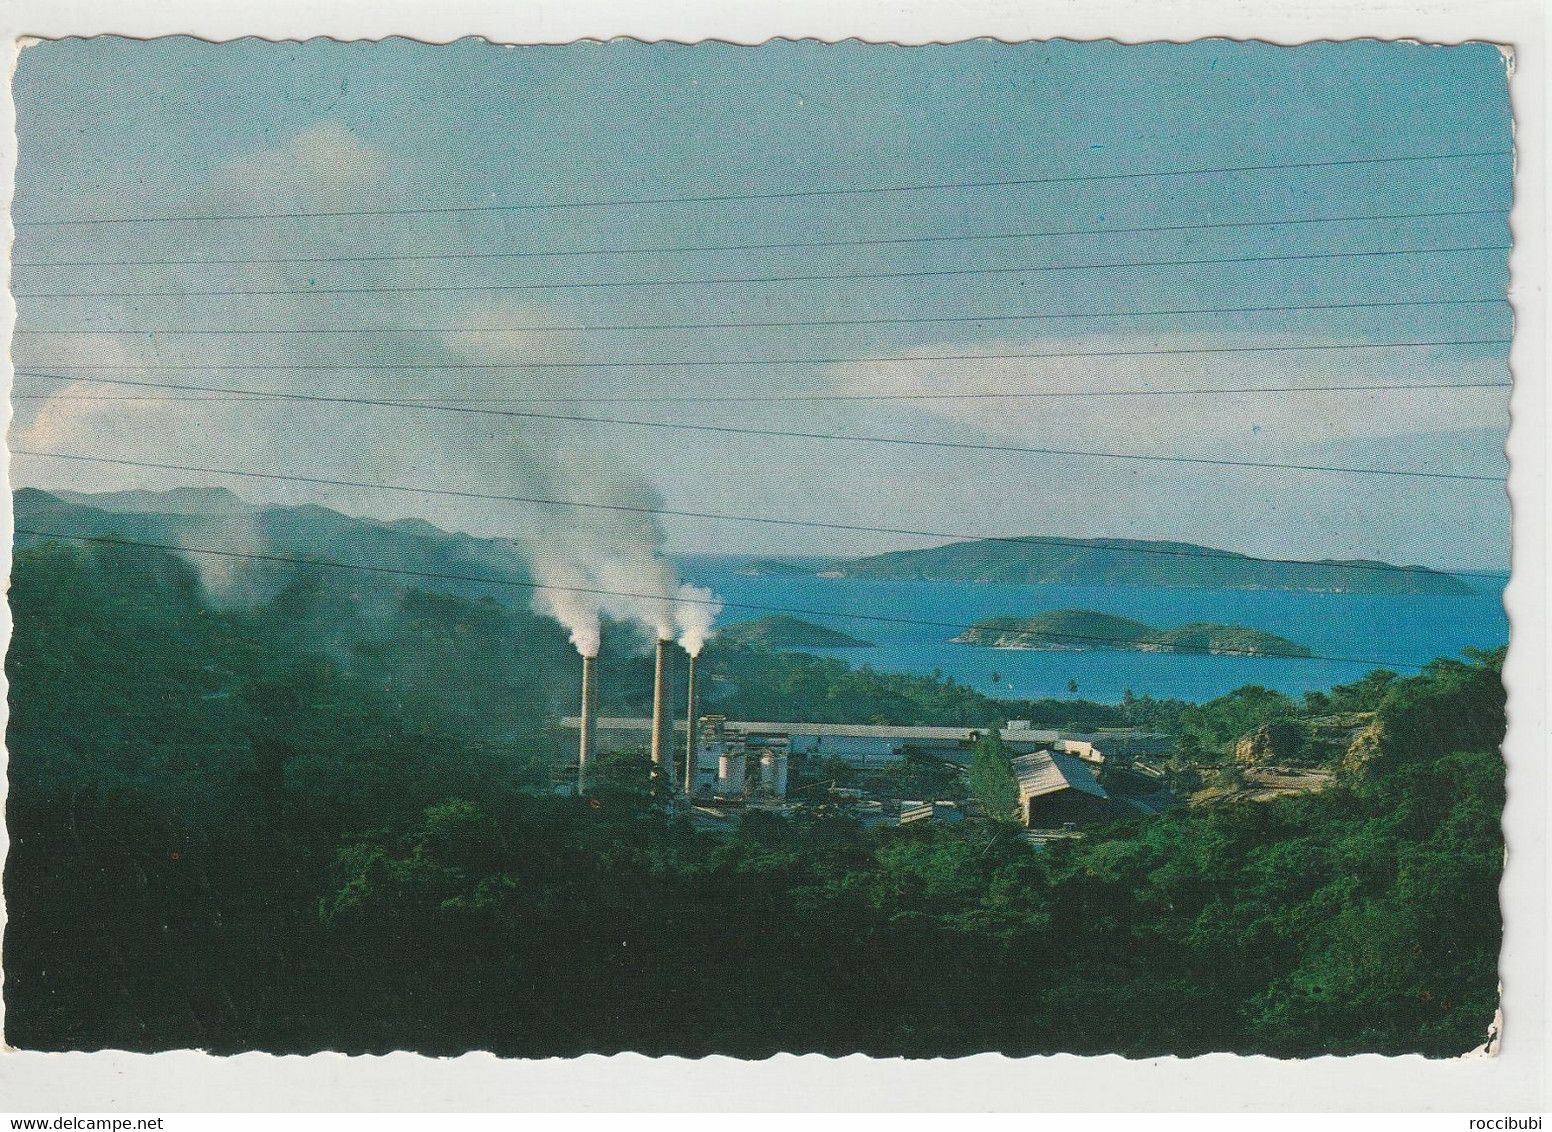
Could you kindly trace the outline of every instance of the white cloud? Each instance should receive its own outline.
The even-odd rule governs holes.
[[[837,390],[852,394],[914,395],[965,392],[1090,392],[1111,390],[1230,389],[1300,386],[1462,383],[1507,380],[1507,365],[1496,359],[1457,360],[1428,350],[1284,351],[1127,356],[1127,352],[1233,348],[1243,345],[1299,346],[1308,340],[1250,332],[1225,334],[1094,335],[1068,338],[1005,339],[924,346],[901,355],[901,360],[837,367],[830,375]],[[1416,432],[1507,426],[1503,395],[1477,390],[1424,390],[1410,392],[1356,390],[1177,396],[975,398],[902,402],[916,414],[922,428],[954,424],[1000,442],[1018,441],[1041,447],[1092,447],[1117,451],[1197,455],[1287,452],[1313,445]],[[1092,354],[1086,358],[995,358],[995,354]],[[941,355],[976,355],[988,360],[911,361]]]
[[[309,203],[348,202],[361,206],[361,191],[378,187],[389,164],[383,152],[335,122],[322,122],[296,135],[279,146],[234,163],[215,174],[213,188],[228,205],[234,200],[262,201],[299,207]]]

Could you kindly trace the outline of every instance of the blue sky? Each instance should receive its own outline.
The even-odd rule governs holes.
[[[611,43],[540,49],[454,45],[96,40],[31,46],[18,64],[17,368],[181,382],[375,396],[609,396],[927,393],[1507,381],[1506,346],[1135,356],[1135,351],[1501,339],[1513,329],[1506,304],[1096,318],[1093,312],[1501,298],[1508,283],[1504,250],[977,274],[976,270],[1505,245],[1512,169],[1504,156],[1226,174],[786,199],[293,220],[27,226],[37,220],[563,202],[1015,179],[1504,151],[1512,144],[1504,62],[1494,48],[1354,43],[1286,49],[1262,45],[970,44],[925,48],[776,42],[759,48]],[[977,533],[1176,538],[1277,556],[1365,556],[1467,568],[1507,562],[1509,509],[1501,485],[857,445],[429,414],[365,407],[75,400],[103,387],[21,378],[17,390],[59,397],[18,403],[12,445],[132,458],[487,490],[534,487],[581,500],[659,495],[670,507]],[[1506,390],[1012,400],[587,405],[591,415],[1045,447],[1500,474],[1507,423]],[[367,515],[416,515],[486,534],[544,531],[558,514],[357,491],[225,482],[250,498],[317,501]],[[848,554],[901,545],[901,540],[676,520],[664,532],[669,549]],[[1055,232],[1075,235],[797,249],[262,264],[277,257],[592,250]],[[170,486],[200,477],[16,459],[16,482],[91,489]],[[417,292],[401,288],[960,270],[967,274],[804,282]],[[27,292],[354,287],[398,288],[393,294],[27,298]],[[626,331],[554,330],[575,325],[905,319],[865,326]],[[1107,229],[1466,211],[1477,215],[1105,234]],[[725,360],[717,366],[455,370],[447,366],[676,359]],[[361,335],[182,335],[166,331],[370,327]],[[911,360],[912,356],[1105,352],[1108,358]],[[244,261],[211,266],[107,266],[114,261],[194,258]],[[748,365],[780,358],[875,358],[850,365]],[[920,322],[1042,312],[1090,315],[1066,319]],[[401,370],[319,370],[318,366],[405,363]],[[102,267],[20,267],[68,259]],[[146,374],[144,365],[212,367]]]

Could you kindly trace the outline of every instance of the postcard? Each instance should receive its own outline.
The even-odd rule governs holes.
[[[10,454],[12,484],[4,1038],[17,1051],[684,1057],[1061,1055],[1480,1056],[1499,1052],[1505,773],[1509,472],[1514,50],[1494,43],[978,40],[914,47],[856,41],[496,43],[97,37],[33,41],[17,53]]]

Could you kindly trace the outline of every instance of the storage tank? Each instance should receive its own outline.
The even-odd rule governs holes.
[[[784,797],[787,789],[787,755],[777,751],[768,751],[761,757],[760,768],[761,785],[776,797]]]
[[[726,797],[740,795],[744,792],[746,779],[746,756],[740,752],[725,752],[719,757],[717,792]]]

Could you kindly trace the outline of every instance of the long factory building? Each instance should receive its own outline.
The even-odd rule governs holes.
[[[748,740],[783,742],[788,754],[810,758],[838,757],[861,768],[878,767],[915,753],[963,762],[984,733],[984,728],[933,726],[906,726],[726,720],[716,716],[702,716],[702,741],[708,740],[707,728],[714,720],[725,733]],[[599,717],[595,723],[599,750],[621,750],[639,747],[650,738],[654,726],[650,717]],[[1060,732],[1015,726],[1001,729],[1000,734],[1014,752],[1034,750],[1061,740]],[[562,726],[575,729],[580,725],[579,717],[572,716],[561,719]],[[685,734],[686,722],[673,720],[675,732]]]
[[[967,765],[975,745],[987,730],[965,726],[913,726],[729,720],[714,714],[700,718],[695,787],[711,789],[743,766],[748,774],[760,773],[778,795],[777,778],[784,783],[786,757],[795,756],[811,759],[838,758],[860,769],[877,768],[913,756]],[[1166,737],[1132,733],[1063,736],[1061,732],[1015,723],[997,732],[1012,755],[1024,755],[1047,750],[1097,767],[1105,762],[1105,751],[1122,751],[1134,755],[1151,753],[1167,741]],[[651,739],[654,725],[650,717],[600,717],[595,721],[598,750],[627,750],[641,747]],[[562,718],[562,725],[574,729],[581,724],[578,716]],[[676,720],[671,724],[677,734],[686,735],[686,721]]]
[[[788,754],[811,758],[837,757],[862,768],[882,766],[913,754],[964,763],[987,729],[964,726],[916,726],[725,720],[717,716],[702,716],[703,738],[706,724],[717,720],[725,732],[749,739],[784,740]],[[1142,733],[1070,734],[1015,723],[997,732],[1014,755],[1049,747],[1094,762],[1104,762],[1104,751],[1122,751],[1140,756],[1167,749],[1168,737]],[[598,717],[596,725],[599,750],[625,750],[642,746],[651,736],[653,724],[649,717]],[[575,730],[581,721],[574,715],[562,718],[561,725]],[[686,721],[677,718],[671,725],[678,734],[686,735]]]

